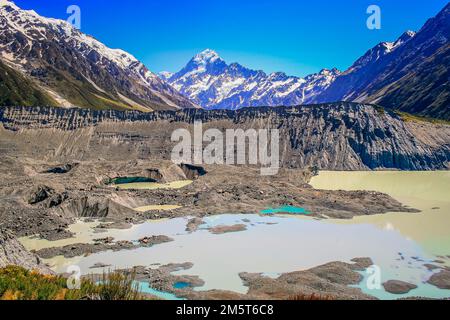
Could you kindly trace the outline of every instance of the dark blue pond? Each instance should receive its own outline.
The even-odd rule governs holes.
[[[157,181],[154,179],[143,177],[116,177],[118,178],[111,179],[110,183],[113,184],[117,185],[121,184],[138,183],[152,183]]]

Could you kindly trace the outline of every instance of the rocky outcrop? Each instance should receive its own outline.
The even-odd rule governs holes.
[[[111,216],[120,216],[130,214],[135,214],[134,210],[130,208],[121,205],[112,200],[99,197],[86,197],[88,196],[77,199],[71,200],[65,205],[59,208],[64,215],[76,218],[103,218]]]
[[[385,283],[383,283],[383,286],[386,291],[393,294],[404,294],[408,293],[412,290],[417,288],[417,285],[411,284],[403,281],[395,280],[390,280]]]
[[[114,251],[131,250],[143,247],[150,247],[156,245],[173,241],[173,239],[164,235],[154,235],[152,236],[148,236],[133,242],[131,241],[114,241],[114,239],[110,237],[94,240],[94,243],[80,243],[68,245],[61,247],[44,248],[36,252],[41,258],[49,259],[58,256],[63,256],[66,258],[71,258],[79,256],[84,256],[96,253],[110,250]]]
[[[209,232],[217,235],[222,234],[235,232],[239,232],[247,230],[247,228],[245,224],[234,224],[236,225],[226,226],[222,225],[210,228],[209,227]]]
[[[202,121],[204,130],[215,128],[221,131],[228,129],[279,129],[281,166],[291,168],[313,167],[318,169],[341,170],[395,169],[410,170],[422,170],[445,169],[449,167],[450,153],[450,125],[416,120],[405,120],[397,114],[369,105],[350,103],[337,103],[311,106],[268,108],[252,108],[235,111],[220,110],[212,111],[190,109],[176,112],[166,111],[150,113],[72,109],[0,107],[0,121],[5,129],[0,128],[0,149],[6,153],[14,151],[14,156],[38,154],[56,161],[80,159],[88,160],[107,159],[111,160],[150,159],[170,159],[172,147],[177,143],[170,141],[173,130],[184,128],[193,132],[193,121]],[[37,134],[44,138],[33,142],[33,149],[23,141],[34,138]],[[159,173],[148,173],[155,176]]]
[[[28,199],[28,203],[32,205],[39,203],[45,200],[53,193],[52,189],[46,186],[40,185],[42,186],[38,186],[32,190]]]
[[[70,172],[70,171],[78,166],[78,163],[70,163],[50,168],[48,170],[44,171],[44,173],[63,174]]]
[[[240,276],[245,285],[249,287],[248,295],[257,297],[260,299],[295,299],[298,297],[311,297],[316,295],[322,299],[334,300],[337,299],[352,300],[356,299],[360,300],[375,299],[361,292],[361,290],[350,286],[359,284],[364,277],[357,271],[362,271],[372,265],[372,261],[367,258],[352,259],[353,263],[333,262],[307,270],[288,273],[284,273],[280,277],[273,279],[259,274],[241,273]]]
[[[11,265],[16,265],[21,266],[29,270],[34,270],[38,271],[42,273],[49,274],[53,272],[44,264],[41,261],[37,256],[27,251],[20,243],[10,232],[0,228],[0,268],[2,268]]]
[[[186,231],[191,233],[197,231],[200,225],[204,224],[204,222],[202,218],[200,218],[196,217],[189,220],[186,226]]]
[[[450,270],[446,269],[444,269],[437,273],[432,275],[431,278],[427,281],[428,283],[437,287],[441,289],[450,289]]]
[[[188,164],[181,164],[180,166],[184,173],[187,179],[191,180],[195,180],[204,175],[207,173],[205,169],[204,168],[200,166],[196,166]]]
[[[173,239],[167,236],[163,235],[160,235],[156,236],[149,236],[139,239],[139,243],[143,246],[150,247],[154,245],[160,244],[173,241]]]

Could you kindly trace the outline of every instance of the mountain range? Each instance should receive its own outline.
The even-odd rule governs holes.
[[[329,70],[325,69],[316,74],[303,78],[288,76],[282,72],[267,74],[263,71],[251,70],[237,63],[227,64],[215,51],[207,49],[193,57],[184,68],[175,74],[171,74],[166,72],[160,73],[160,77],[168,82],[182,94],[206,109],[238,109],[242,107],[259,106],[298,105],[307,103],[331,84],[340,73],[337,69]]]
[[[227,64],[215,51],[208,49],[196,55],[183,69],[176,73],[163,72],[158,75],[170,83],[174,88],[194,102],[207,109],[233,109],[256,106],[290,106],[304,104],[326,103],[340,101],[362,102],[376,104],[389,108],[425,116],[450,119],[450,92],[449,75],[450,57],[449,51],[450,19],[450,3],[436,17],[429,19],[418,32],[406,31],[395,42],[383,42],[370,49],[349,68],[343,72],[334,69],[330,70],[324,69],[318,73],[301,78],[287,75],[281,72],[266,74],[262,71],[251,70],[237,63]]]
[[[449,51],[450,19],[450,3],[434,18],[429,19],[418,32],[407,31],[393,42],[383,42],[368,51],[349,68],[342,72],[336,69],[324,69],[317,73],[302,77],[290,76],[282,72],[267,74],[260,70],[252,70],[238,63],[227,64],[214,50],[207,49],[196,55],[177,73],[164,72],[157,75],[129,53],[119,49],[111,49],[91,36],[84,34],[65,21],[43,17],[31,10],[23,10],[10,1],[0,0],[0,105],[76,107],[99,109],[137,110],[147,112],[157,110],[173,110],[186,108],[225,109],[235,110],[245,107],[272,106],[287,106],[344,101],[375,104],[385,107],[423,116],[450,119]]]

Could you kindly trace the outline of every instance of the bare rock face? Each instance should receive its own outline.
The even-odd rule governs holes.
[[[145,176],[154,180],[161,183],[165,183],[170,182],[183,180],[188,179],[183,169],[175,164],[169,165],[165,164],[157,168],[150,168],[145,170]]]
[[[5,230],[0,229],[0,268],[2,268],[11,265],[18,265],[30,270],[34,270],[38,271],[42,273],[49,274],[53,273],[47,266],[43,264],[37,256],[27,251],[22,245],[11,233]]]
[[[201,166],[196,166],[189,164],[181,164],[180,166],[184,173],[187,179],[194,180],[198,179],[199,177],[204,175],[207,173],[205,169]]]
[[[383,284],[384,289],[388,292],[394,294],[405,294],[411,291],[412,290],[417,288],[417,286],[403,281],[395,280],[390,280]]]
[[[38,186],[32,190],[28,199],[28,203],[32,205],[39,203],[47,199],[53,192],[53,190],[47,186],[41,185],[42,186]]]
[[[117,203],[109,199],[100,197],[86,197],[88,196],[77,199],[71,200],[65,205],[60,208],[61,212],[65,215],[77,218],[105,218],[105,217],[129,214],[135,213],[132,209],[128,208]]]
[[[44,173],[61,174],[65,174],[69,172],[73,169],[78,166],[78,163],[68,163],[63,165],[50,168],[48,170],[44,171]]]

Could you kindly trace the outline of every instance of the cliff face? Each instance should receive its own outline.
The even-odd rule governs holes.
[[[25,268],[31,270],[35,270],[47,274],[53,273],[47,266],[43,264],[37,256],[29,252],[20,244],[18,240],[14,237],[6,230],[0,229],[0,268],[12,265],[19,265]]]
[[[348,103],[336,103],[323,105],[273,108],[253,108],[234,111],[221,110],[211,111],[200,110],[164,111],[149,113],[73,109],[5,107],[0,110],[0,151],[5,154],[52,160],[100,160],[169,159],[174,143],[170,140],[172,132],[179,128],[186,128],[192,132],[194,120],[203,121],[203,129],[216,128],[222,131],[226,129],[255,129],[276,128],[280,129],[280,158],[282,166],[294,168],[316,166],[320,169],[337,170],[397,169],[410,170],[448,169],[450,158],[450,125],[411,120],[405,121],[396,114],[367,105]]]

